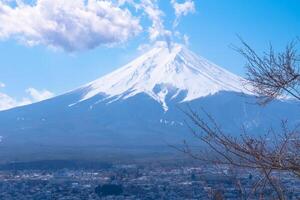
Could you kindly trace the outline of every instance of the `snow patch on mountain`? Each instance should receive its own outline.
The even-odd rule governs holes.
[[[111,73],[80,88],[85,93],[79,102],[89,99],[99,94],[105,94],[110,101],[126,99],[141,93],[145,93],[161,104],[164,110],[167,111],[168,107],[166,99],[170,94],[172,100],[180,94],[184,93],[185,95],[182,101],[190,101],[202,97],[215,94],[220,91],[232,91],[236,92],[249,93],[243,86],[243,78],[235,75],[205,59],[196,55],[180,44],[174,44],[170,51],[166,45],[159,44],[144,54],[123,67]]]

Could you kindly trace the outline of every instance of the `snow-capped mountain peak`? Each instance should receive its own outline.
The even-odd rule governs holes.
[[[197,56],[182,45],[174,44],[171,50],[165,45],[156,46],[144,54],[123,67],[109,74],[86,85],[81,88],[86,92],[81,101],[86,100],[98,94],[106,94],[108,98],[117,99],[126,99],[140,93],[145,93],[160,103],[166,112],[168,108],[166,100],[167,95],[171,95],[173,99],[183,91],[185,95],[182,101],[190,101],[205,96],[214,94],[220,91],[224,91],[247,92],[242,85],[242,78],[231,73],[221,68],[207,60]]]

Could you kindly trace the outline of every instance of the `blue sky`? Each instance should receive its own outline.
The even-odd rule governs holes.
[[[38,36],[32,34],[32,29],[44,30],[44,27],[39,27],[42,22],[37,21],[33,24],[20,20],[22,15],[13,12],[0,10],[0,40],[1,64],[0,83],[4,83],[5,87],[0,87],[0,108],[1,106],[1,94],[8,96],[16,102],[23,100],[34,101],[38,99],[37,95],[42,93],[50,95],[47,90],[56,95],[68,91],[102,76],[125,64],[140,54],[138,47],[143,44],[151,44],[164,37],[149,38],[149,30],[153,25],[153,21],[142,8],[137,10],[131,5],[123,4],[120,9],[128,9],[131,15],[126,22],[127,29],[122,28],[128,35],[120,35],[122,39],[105,36],[106,32],[99,30],[92,32],[85,32],[87,37],[75,36],[69,40],[65,40],[65,35],[61,36],[59,31],[53,38],[47,31],[39,32]],[[300,0],[187,0],[194,3],[194,10],[190,9],[185,13],[177,14],[180,23],[174,28],[173,24],[176,17],[174,9],[174,3],[183,4],[185,0],[170,1],[166,0],[158,0],[157,4],[153,0],[154,8],[161,10],[159,22],[163,22],[163,26],[154,27],[160,31],[169,31],[173,36],[174,42],[183,42],[182,38],[184,34],[189,37],[189,48],[196,53],[237,74],[244,76],[244,59],[230,48],[230,44],[239,45],[237,34],[239,35],[258,51],[262,51],[267,48],[270,41],[278,51],[283,48],[287,43],[300,35]],[[0,0],[0,6],[8,6],[13,10],[16,6],[24,9],[24,5],[17,4],[13,1]],[[98,33],[97,40],[88,40],[90,34],[94,37]],[[174,37],[176,30],[181,34],[180,38]],[[16,23],[16,27],[20,26],[21,28],[9,27],[11,23]],[[79,45],[73,46],[71,41],[76,41]],[[132,20],[139,20],[139,24],[132,23]],[[32,7],[37,3],[30,1]],[[116,16],[123,13],[115,11]],[[74,15],[66,17],[78,17]],[[34,89],[29,92],[28,88]],[[27,6],[27,2],[22,2]],[[80,22],[85,23],[85,19]]]

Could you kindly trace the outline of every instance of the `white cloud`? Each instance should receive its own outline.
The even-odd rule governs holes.
[[[158,0],[142,0],[138,3],[136,3],[132,0],[118,0],[123,4],[128,3],[134,6],[137,10],[142,10],[148,17],[152,23],[152,25],[148,29],[149,34],[149,38],[152,43],[161,40],[165,41],[169,48],[171,49],[173,37],[178,38],[183,41],[187,46],[189,42],[189,39],[187,35],[183,35],[179,32],[175,30],[175,29],[178,24],[181,17],[186,15],[189,13],[195,12],[195,3],[191,0],[187,0],[183,3],[179,3],[175,0],[171,0],[171,3],[175,11],[176,18],[173,26],[173,30],[169,30],[165,28],[163,18],[166,14],[158,7]],[[144,44],[139,46],[138,50],[145,49],[147,45]]]
[[[178,25],[179,21],[182,16],[186,16],[187,14],[195,12],[195,4],[193,0],[186,0],[185,2],[181,3],[179,3],[175,0],[171,0],[171,3],[175,11],[176,18],[174,22],[174,27],[176,27]]]
[[[11,108],[15,106],[16,104],[15,100],[9,96],[3,93],[0,93],[0,110],[3,110]]]
[[[110,1],[104,0],[38,0],[32,5],[26,4],[19,0],[16,7],[10,6],[10,4],[0,0],[0,39],[6,39],[13,38],[28,45],[45,45],[49,47],[63,49],[70,52],[91,49],[101,45],[112,45],[124,42],[136,35],[142,30],[138,19],[133,16],[128,9],[119,7]]]
[[[0,83],[0,88],[4,88],[5,86],[5,84],[1,82]]]
[[[185,34],[184,33],[183,38],[184,44],[187,46],[189,46],[189,36]]]
[[[71,52],[95,48],[101,45],[110,46],[128,41],[131,38],[137,35],[143,30],[140,21],[145,16],[150,20],[151,24],[143,28],[148,31],[150,43],[160,40],[165,40],[170,48],[171,42],[175,36],[175,29],[179,22],[181,17],[186,15],[195,11],[195,4],[193,0],[170,0],[172,6],[173,6],[176,17],[173,24],[173,29],[168,29],[164,26],[164,22],[163,18],[166,14],[158,7],[158,0],[34,0],[30,3],[26,3],[22,0],[0,0],[0,39],[4,40],[13,38],[22,43],[30,46],[39,45],[45,45],[51,48],[60,49]]]
[[[34,88],[29,88],[25,91],[30,95],[27,97],[25,97],[20,100],[14,98],[4,93],[1,93],[0,91],[0,111],[5,110],[12,108],[30,104],[48,99],[54,96],[55,95],[51,92],[47,90],[42,90],[40,91]]]
[[[159,8],[157,4],[156,5],[156,0],[143,0],[141,4],[141,6],[144,11],[152,22],[152,26],[148,28],[149,33],[149,37],[151,41],[153,41],[157,39],[160,36],[164,35],[165,31],[165,29],[163,23],[162,17],[164,14]]]
[[[40,91],[34,88],[28,88],[26,91],[31,97],[32,98],[34,102],[42,101],[50,98],[54,96],[55,95],[51,92],[47,90],[42,90]]]
[[[172,32],[168,30],[164,27],[164,22],[162,18],[165,14],[162,10],[159,9],[158,5],[157,0],[141,0],[140,3],[134,3],[135,8],[138,10],[142,10],[147,16],[150,20],[152,24],[151,25],[148,29],[149,37],[150,41],[153,42],[157,41],[159,39],[163,39],[168,45],[169,48],[171,45],[172,36]]]
[[[0,111],[9,109],[11,108],[20,106],[29,104],[33,103],[32,100],[28,99],[29,98],[24,98],[19,101],[4,93],[0,93]]]

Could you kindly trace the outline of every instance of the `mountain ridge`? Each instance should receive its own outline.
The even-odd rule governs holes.
[[[113,98],[114,100],[125,99],[140,93],[145,93],[161,104],[165,111],[169,108],[165,99],[168,94],[173,93],[171,98],[176,98],[182,92],[186,92],[186,97],[181,101],[190,101],[205,96],[214,94],[220,91],[234,91],[249,94],[251,93],[242,86],[244,79],[224,69],[201,57],[199,57],[180,44],[174,44],[170,50],[166,45],[160,44],[134,60],[128,64],[104,76],[81,87],[78,89],[85,92],[83,97],[78,103],[86,100],[98,94],[105,94],[109,98]],[[75,105],[75,102],[69,106]]]

